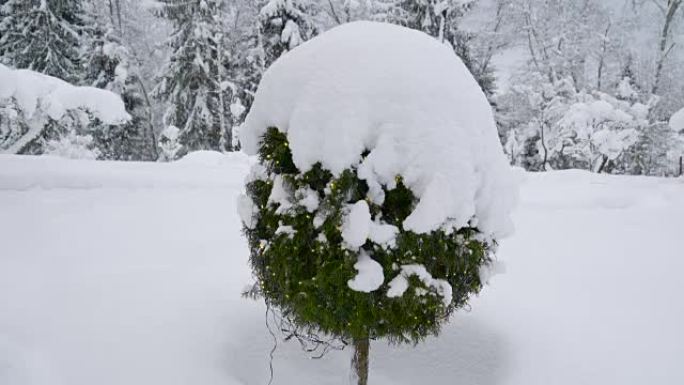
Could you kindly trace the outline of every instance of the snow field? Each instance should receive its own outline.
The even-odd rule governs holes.
[[[172,164],[119,163],[59,160],[47,158],[0,156],[0,385],[220,384],[237,385],[267,384],[268,354],[273,342],[265,326],[263,304],[240,298],[240,291],[251,279],[247,264],[248,254],[235,205],[249,167],[246,157],[201,153]],[[683,270],[684,186],[683,180],[596,175],[578,171],[523,175],[520,206],[514,214],[516,233],[502,242],[499,257],[506,265],[506,274],[491,277],[491,283],[472,303],[472,312],[458,312],[439,338],[414,347],[389,347],[377,340],[371,346],[371,385],[453,384],[514,385],[684,383],[681,359],[684,355],[684,302],[678,298],[684,287],[680,275]],[[346,384],[349,368],[349,352],[332,352],[322,360],[309,360],[296,343],[280,343],[275,354],[275,384]]]

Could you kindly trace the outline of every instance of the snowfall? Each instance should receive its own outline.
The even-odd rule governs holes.
[[[268,384],[269,354],[274,342],[266,327],[264,304],[240,297],[243,287],[251,281],[247,249],[235,205],[251,160],[241,154],[194,153],[171,164],[103,162],[5,155],[0,157],[0,385],[241,384]],[[518,171],[522,181],[520,203],[513,216],[517,232],[502,242],[499,258],[507,267],[471,302],[471,310],[456,313],[441,335],[416,346],[389,346],[383,341],[372,342],[370,383],[379,385],[410,384],[684,384],[681,360],[684,355],[684,302],[680,297],[684,267],[684,180],[612,176],[569,171],[535,174]],[[350,351],[334,351],[318,361],[309,358],[296,343],[279,341],[274,357],[274,384],[347,384]]]

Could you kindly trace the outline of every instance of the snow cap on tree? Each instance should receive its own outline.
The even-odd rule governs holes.
[[[389,24],[358,22],[337,27],[284,55],[265,73],[240,136],[244,151],[260,158],[247,181],[247,194],[239,199],[239,208],[251,249],[251,261],[262,296],[295,324],[353,340],[384,337],[396,342],[416,342],[436,332],[453,311],[466,305],[469,296],[482,288],[485,271],[491,266],[497,240],[511,232],[510,213],[516,199],[517,189],[499,142],[491,108],[481,89],[453,50],[424,33]]]

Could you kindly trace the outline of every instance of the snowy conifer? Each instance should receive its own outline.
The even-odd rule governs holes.
[[[229,85],[234,92],[230,105],[230,109],[233,119],[234,133],[233,137],[235,149],[239,149],[239,143],[237,143],[237,131],[247,114],[251,105],[259,82],[266,66],[259,23],[259,13],[263,5],[259,2],[242,0],[228,5],[224,26],[226,33],[230,38],[226,48],[231,59],[228,71]]]
[[[179,143],[183,146],[176,156],[182,156],[191,151],[204,150],[228,151],[232,149],[232,116],[229,108],[233,91],[226,79],[226,66],[228,62],[223,48],[224,38],[221,28],[223,2],[219,0],[165,0],[162,14],[174,23],[174,31],[169,41],[173,52],[154,93],[168,105],[164,120],[164,126],[174,126],[180,128]]]
[[[111,91],[121,96],[131,117],[127,123],[122,125],[111,125],[97,124],[93,129],[94,143],[99,149],[102,158],[117,160],[153,160],[157,159],[156,150],[156,145],[149,111],[146,106],[144,93],[141,89],[142,84],[128,49],[123,46],[117,32],[112,26],[94,21],[91,41],[86,51],[84,62],[86,73],[84,81],[86,85]]]
[[[160,149],[160,160],[166,161],[170,161],[174,160],[178,158],[178,154],[181,150],[182,146],[179,142],[179,129],[174,126],[168,126],[160,133],[158,145]]]
[[[15,68],[28,69],[76,83],[81,79],[81,70],[79,59],[80,40],[83,34],[83,6],[81,0],[62,1],[46,0],[7,0],[0,8],[0,62]]]
[[[265,5],[261,8],[259,17],[260,21],[260,32],[263,46],[266,68],[284,53],[292,49],[314,36],[318,32],[312,17],[314,7],[314,3],[308,0],[268,0]]]

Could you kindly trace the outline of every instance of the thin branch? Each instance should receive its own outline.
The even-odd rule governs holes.
[[[338,23],[336,24],[342,24],[343,22],[339,17],[337,13],[334,5],[332,2],[332,0],[328,0],[329,7],[331,11],[331,14],[336,22]]]

